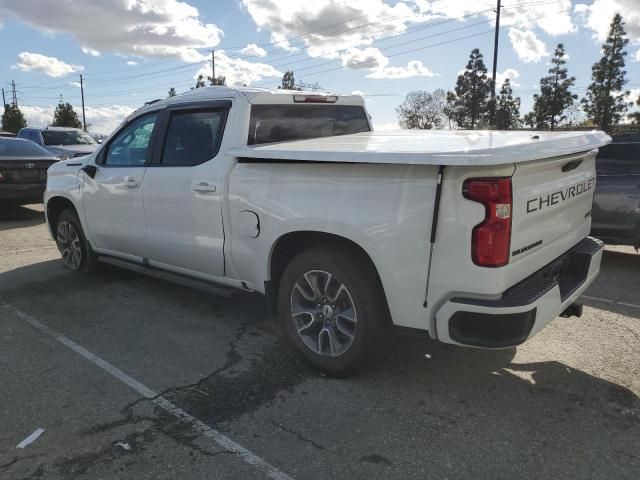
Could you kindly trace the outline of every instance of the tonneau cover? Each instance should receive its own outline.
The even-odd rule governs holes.
[[[609,143],[612,139],[602,131],[539,132],[535,131],[434,131],[402,130],[398,131],[378,131],[313,139],[266,144],[232,149],[229,153],[240,158],[275,160],[296,160],[300,161],[399,164],[451,165],[497,165],[535,160],[588,151]]]

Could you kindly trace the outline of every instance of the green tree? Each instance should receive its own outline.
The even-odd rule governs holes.
[[[57,106],[54,112],[52,124],[50,125],[58,127],[64,127],[81,128],[82,124],[79,119],[77,114],[70,103],[67,102],[65,103],[60,102]]]
[[[513,97],[513,92],[511,86],[510,79],[506,78],[496,99],[495,104],[496,104],[494,125],[497,129],[506,130],[517,128],[520,124],[520,97]]]
[[[11,104],[6,104],[4,110],[1,120],[2,130],[13,133],[17,134],[21,128],[27,127],[27,123],[21,111],[17,105]]]
[[[570,88],[575,84],[575,77],[568,77],[566,65],[566,56],[563,44],[558,44],[551,62],[552,66],[549,70],[549,75],[540,79],[540,94],[534,94],[534,106],[533,111],[535,118],[535,127],[554,130],[559,123],[566,119],[565,111],[572,106],[577,95],[571,93]]]
[[[209,85],[214,86],[226,86],[226,77],[222,76],[219,76],[214,79],[210,76],[207,76],[206,79],[209,83]],[[205,79],[203,75],[199,74],[197,78],[195,88],[201,88],[206,86]]]
[[[487,75],[487,69],[483,60],[483,56],[478,49],[473,49],[464,72],[458,76],[456,86],[453,92],[448,92],[447,97],[448,106],[447,111],[450,118],[456,122],[459,128],[474,129],[481,123],[488,120],[492,82]]]
[[[172,97],[177,95],[176,91],[174,87],[171,87],[168,92],[168,97]]]
[[[432,93],[425,91],[412,91],[408,93],[403,103],[396,108],[399,119],[399,123],[402,128],[413,129],[430,129],[434,128],[438,129],[443,128],[445,118],[446,96],[445,90],[437,89]]]
[[[586,95],[582,100],[584,110],[588,117],[594,124],[599,126],[606,131],[620,122],[631,104],[627,101],[628,91],[624,92],[622,90],[627,81],[625,67],[626,46],[629,42],[624,29],[624,23],[620,14],[616,14],[611,24],[608,36],[602,47],[602,58],[592,66],[592,82],[589,86]]]
[[[526,114],[525,114],[523,118],[522,123],[530,128],[535,128],[536,126],[536,116],[534,112],[530,112]]]
[[[224,76],[217,76],[216,78],[208,77],[211,86],[226,86],[226,77]]]
[[[632,112],[634,113],[630,114],[630,117],[634,124],[640,124],[640,112]],[[636,104],[639,108],[640,106],[640,97],[637,98]]]
[[[282,78],[281,87],[280,86],[281,89],[290,90],[299,90],[295,85],[294,71],[287,70],[284,74]]]

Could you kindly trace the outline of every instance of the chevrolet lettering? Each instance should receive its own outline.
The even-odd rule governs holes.
[[[595,176],[586,181],[546,195],[527,201],[527,213],[531,213],[542,209],[547,208],[583,194],[589,191],[593,188],[595,181]]]

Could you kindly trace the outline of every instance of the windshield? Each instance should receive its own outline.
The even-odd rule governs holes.
[[[342,135],[370,131],[370,127],[363,106],[329,105],[252,105],[248,141],[248,145]]]
[[[66,131],[66,130],[59,131],[53,130],[42,130],[42,135],[45,145],[95,145],[96,143],[94,139],[83,131],[70,130]]]
[[[52,154],[32,141],[19,139],[7,138],[0,138],[0,157],[40,157],[53,158]]]

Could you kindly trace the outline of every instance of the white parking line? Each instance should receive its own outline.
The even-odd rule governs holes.
[[[235,442],[220,432],[210,427],[173,403],[155,392],[143,384],[101,358],[71,340],[67,337],[53,330],[26,313],[11,305],[3,302],[2,307],[27,323],[69,348],[133,389],[143,396],[173,415],[189,424],[197,431],[211,439],[224,449],[238,455],[243,461],[261,471],[271,478],[277,480],[294,480],[290,476],[270,464],[260,457]]]
[[[44,429],[40,428],[39,428],[32,433],[19,443],[19,444],[15,447],[19,449],[23,449],[25,448],[36,440],[44,431]]]
[[[604,298],[588,296],[589,295],[582,295],[582,298],[588,299],[592,300],[606,303],[610,303],[625,306],[640,309],[640,305],[633,304],[624,302],[619,302]]]

